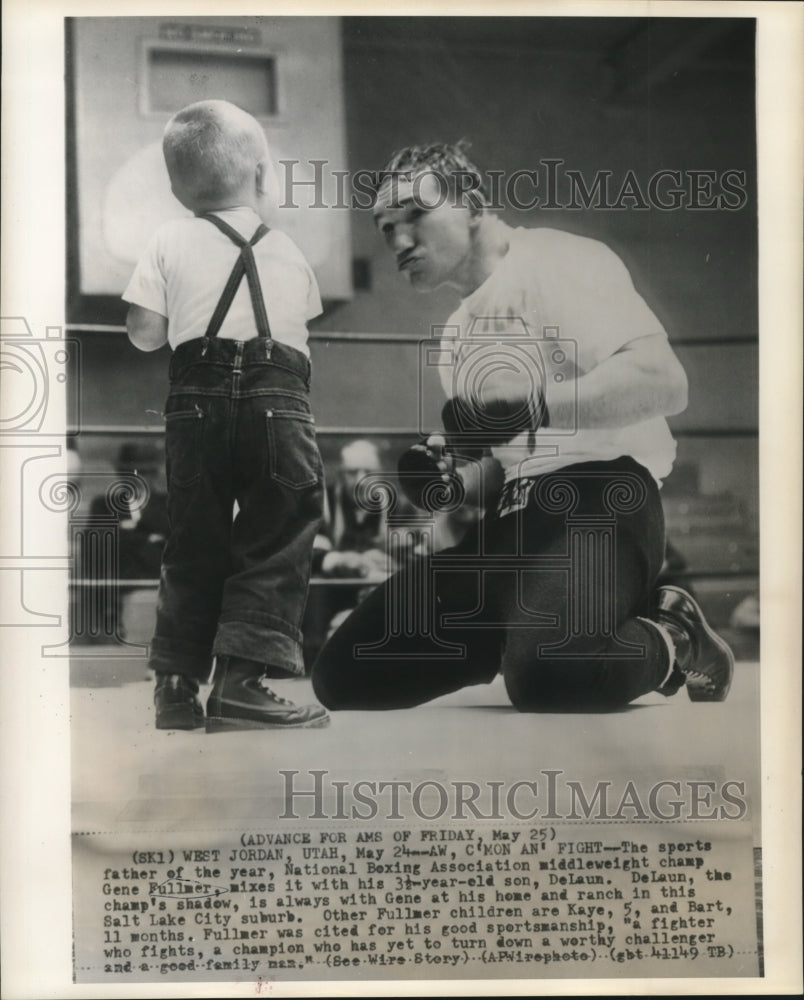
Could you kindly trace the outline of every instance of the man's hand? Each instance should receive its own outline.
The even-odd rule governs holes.
[[[424,496],[427,490],[437,483],[449,484],[453,480],[455,469],[454,457],[446,451],[447,442],[442,434],[431,434],[424,443],[414,445],[401,456],[398,463],[398,469],[400,484],[404,493],[415,506],[425,509]]]
[[[334,577],[362,577],[367,575],[367,570],[361,554],[348,551],[344,552],[330,551],[324,556],[321,566],[322,575]]]
[[[388,559],[385,553],[377,549],[371,549],[361,553],[350,551],[331,551],[324,556],[321,566],[321,573],[326,576],[340,578],[365,578],[373,582],[380,582],[388,577]]]
[[[447,443],[445,437],[441,434],[436,433],[430,435],[425,442],[413,446],[401,456],[398,467],[400,472],[418,474],[429,473],[447,482],[455,464],[453,456],[447,452]]]
[[[452,454],[447,451],[447,442],[444,436],[438,433],[434,433],[429,436],[423,446],[414,446],[414,448],[423,448],[429,460],[433,462],[440,473],[443,481],[447,483],[455,467],[455,460]]]

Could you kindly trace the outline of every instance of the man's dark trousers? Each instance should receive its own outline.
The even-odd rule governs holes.
[[[630,457],[613,461],[584,463],[506,485],[497,512],[487,516],[455,546],[411,564],[375,590],[328,641],[313,668],[316,697],[330,709],[394,709],[414,706],[470,685],[488,683],[501,671],[512,704],[522,711],[612,710],[660,686],[669,670],[669,651],[658,630],[637,617],[649,613],[650,598],[664,555],[664,521],[657,485],[648,472]]]

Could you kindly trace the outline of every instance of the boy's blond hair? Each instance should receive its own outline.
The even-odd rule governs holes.
[[[233,196],[254,178],[258,162],[268,159],[269,153],[265,134],[256,119],[235,105],[223,100],[205,100],[188,105],[175,114],[167,124],[163,136],[163,153],[171,181],[194,207],[211,208]]]

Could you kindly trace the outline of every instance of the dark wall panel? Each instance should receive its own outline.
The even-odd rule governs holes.
[[[472,156],[482,170],[501,170],[507,178],[519,170],[535,170],[542,185],[540,206],[522,211],[508,204],[502,216],[511,225],[558,227],[604,240],[624,257],[637,283],[674,338],[754,337],[757,329],[756,234],[753,20],[749,19],[627,19],[543,18],[392,18],[344,18],[344,57],[349,167],[352,171],[380,169],[392,151],[406,144],[470,139]],[[373,285],[330,313],[322,327],[342,331],[426,332],[432,322],[443,322],[455,300],[454,293],[411,294],[378,240],[369,210],[352,212],[354,255],[367,263]],[[570,202],[566,170],[579,170],[589,187],[598,171],[610,172],[611,205],[630,170],[643,194],[658,170],[679,170],[688,193],[693,171],[714,171],[717,192],[725,171],[738,171],[745,199],[735,210],[642,208],[545,210],[546,159],[560,159],[554,196],[560,205]],[[523,199],[534,193],[526,182],[520,189]]]

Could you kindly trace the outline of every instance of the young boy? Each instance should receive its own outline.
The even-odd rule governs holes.
[[[168,501],[171,530],[163,555],[156,625],[150,664],[156,674],[156,728],[164,729],[300,728],[327,725],[330,718],[321,706],[299,707],[273,693],[263,678],[303,674],[300,627],[307,595],[313,543],[323,510],[323,470],[309,405],[310,366],[306,322],[322,311],[316,281],[303,255],[287,236],[262,224],[260,214],[274,176],[264,133],[255,119],[229,102],[209,99],[180,110],[165,127],[163,150],[174,195],[194,216],[167,223],[159,228],[138,264],[123,297],[130,305],[126,324],[131,342],[147,352],[171,343],[170,390],[165,410]],[[205,721],[198,685],[208,679],[214,655],[215,673]]]

